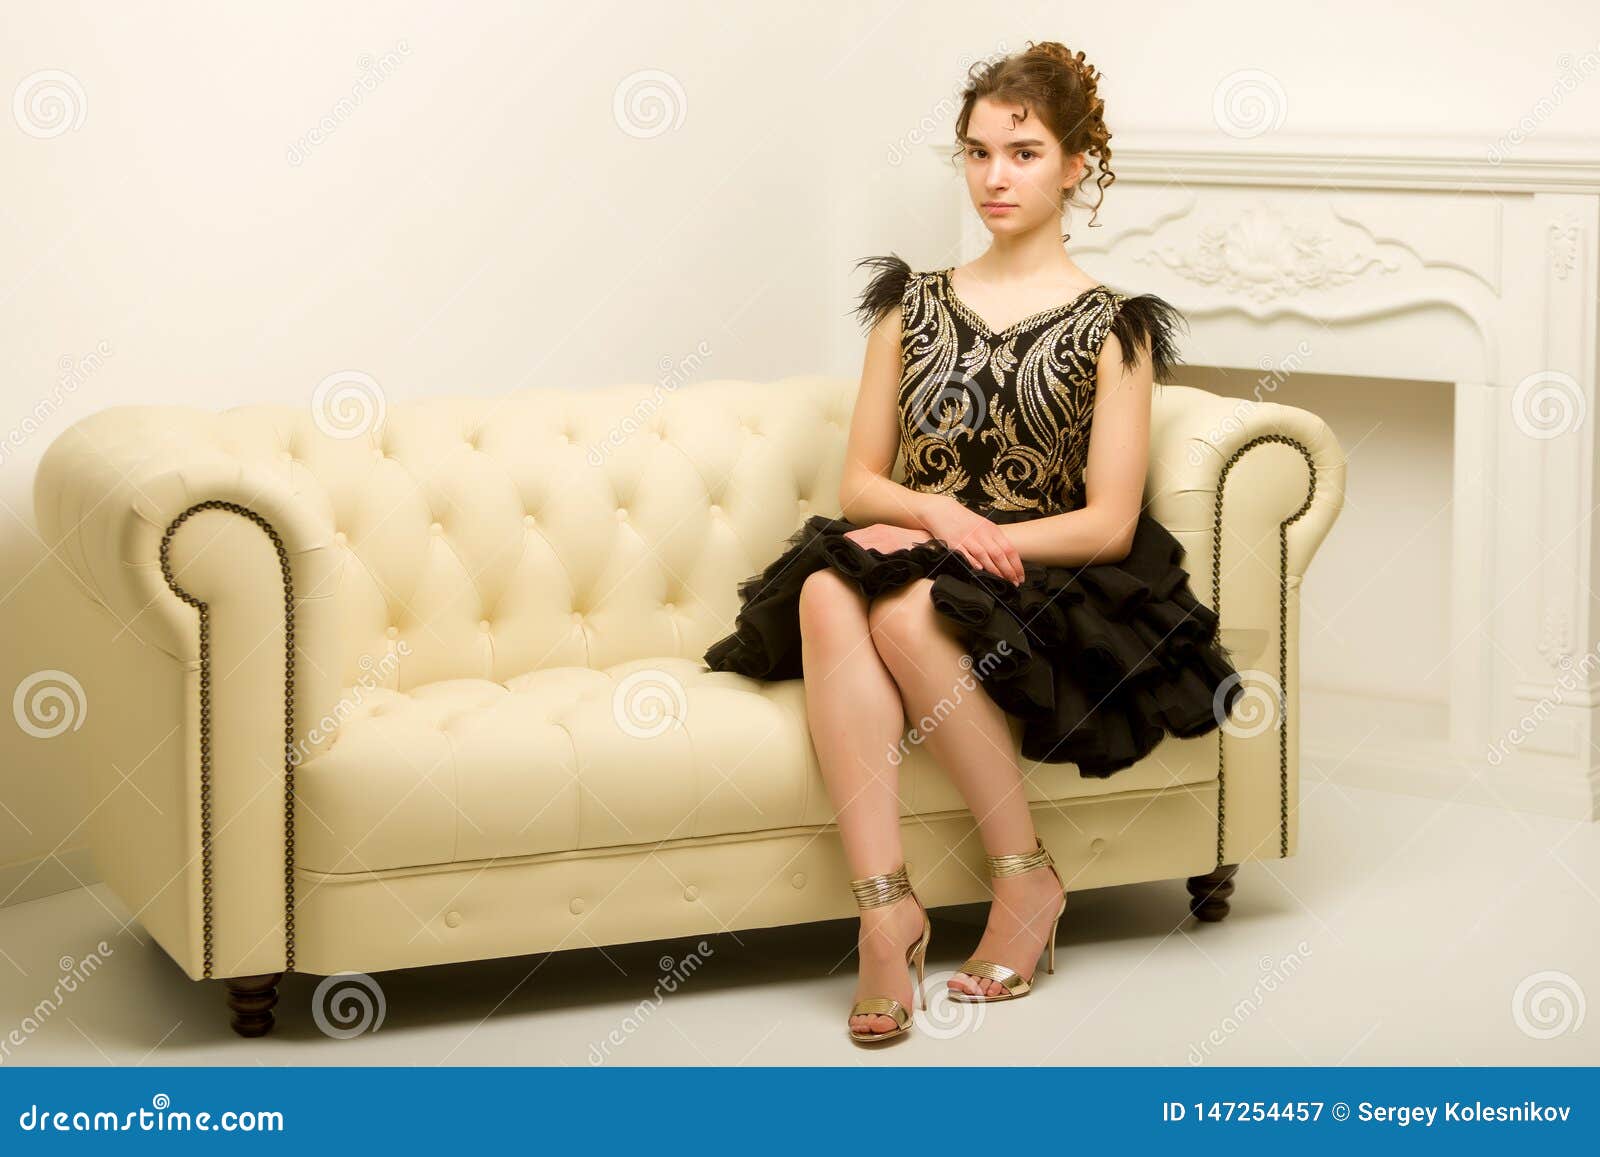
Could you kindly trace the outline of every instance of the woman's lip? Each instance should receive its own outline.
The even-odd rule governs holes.
[[[985,202],[983,207],[992,211],[1008,209],[1016,207],[1015,205],[1008,203]]]

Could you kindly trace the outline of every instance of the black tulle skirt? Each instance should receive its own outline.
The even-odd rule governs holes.
[[[1021,585],[971,567],[964,555],[935,538],[888,554],[859,545],[845,536],[860,524],[819,514],[807,519],[769,566],[739,584],[740,609],[734,632],[714,643],[703,655],[708,667],[768,681],[802,677],[798,598],[806,577],[829,566],[871,599],[921,577],[933,578],[930,594],[934,610],[961,630],[972,664],[970,669],[999,707],[1022,721],[1020,756],[1033,761],[1077,764],[1081,775],[1104,778],[1143,759],[1165,735],[1191,737],[1208,733],[1226,719],[1241,688],[1235,669],[1218,639],[1216,614],[1194,597],[1182,565],[1183,547],[1158,520],[1142,512],[1129,554],[1119,562],[1066,567],[1025,561]],[[987,514],[997,524],[1034,516],[1024,511]]]

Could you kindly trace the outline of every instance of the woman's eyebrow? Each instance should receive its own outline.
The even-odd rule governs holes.
[[[1035,139],[1019,139],[1007,142],[1007,147],[1041,147],[1045,142]],[[969,136],[966,139],[968,144],[986,145],[986,143],[979,138]]]

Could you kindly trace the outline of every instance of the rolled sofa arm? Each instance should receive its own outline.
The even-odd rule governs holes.
[[[102,877],[164,949],[194,978],[254,975],[294,969],[294,771],[314,746],[307,736],[319,710],[296,713],[296,704],[333,704],[338,694],[340,671],[333,593],[341,558],[333,546],[325,496],[308,470],[234,451],[227,432],[240,417],[178,406],[116,406],[78,421],[46,448],[35,477],[34,502],[40,533],[94,602],[115,621],[108,638],[96,638],[93,698],[99,725],[88,737],[94,800],[88,827],[90,848]]]
[[[1193,387],[1162,385],[1154,400],[1147,494],[1151,513],[1181,541],[1196,595],[1219,612],[1221,639],[1241,676],[1244,692],[1229,721],[1217,732],[1219,796],[1217,866],[1293,854],[1297,825],[1299,722],[1299,590],[1302,577],[1343,506],[1346,465],[1344,452],[1325,421],[1297,407],[1224,397]]]

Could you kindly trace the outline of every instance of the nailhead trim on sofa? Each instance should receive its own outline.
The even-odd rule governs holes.
[[[210,673],[209,610],[207,604],[178,587],[170,567],[169,547],[176,530],[191,516],[207,509],[219,509],[243,516],[260,526],[270,538],[278,556],[284,591],[285,639],[284,803],[285,831],[285,972],[294,971],[294,862],[295,858],[294,799],[294,595],[288,554],[280,535],[262,516],[238,503],[211,499],[190,507],[177,516],[167,528],[160,543],[160,564],[167,586],[185,602],[197,608],[199,617],[200,703],[202,905],[203,909],[203,979],[212,978],[213,958],[211,764]]]
[[[1226,483],[1233,466],[1250,450],[1265,443],[1281,443],[1295,448],[1305,458],[1309,476],[1308,494],[1302,507],[1280,523],[1279,624],[1279,690],[1284,699],[1278,703],[1278,722],[1280,769],[1280,858],[1288,857],[1288,767],[1286,694],[1287,684],[1287,529],[1311,508],[1316,494],[1317,472],[1309,449],[1299,441],[1282,434],[1266,434],[1253,439],[1236,449],[1225,462],[1220,473],[1215,497],[1213,535],[1213,572],[1212,576],[1213,610],[1221,616],[1220,598],[1223,500]],[[1218,814],[1216,867],[1223,867],[1225,830],[1225,798],[1224,731],[1218,730]]]

